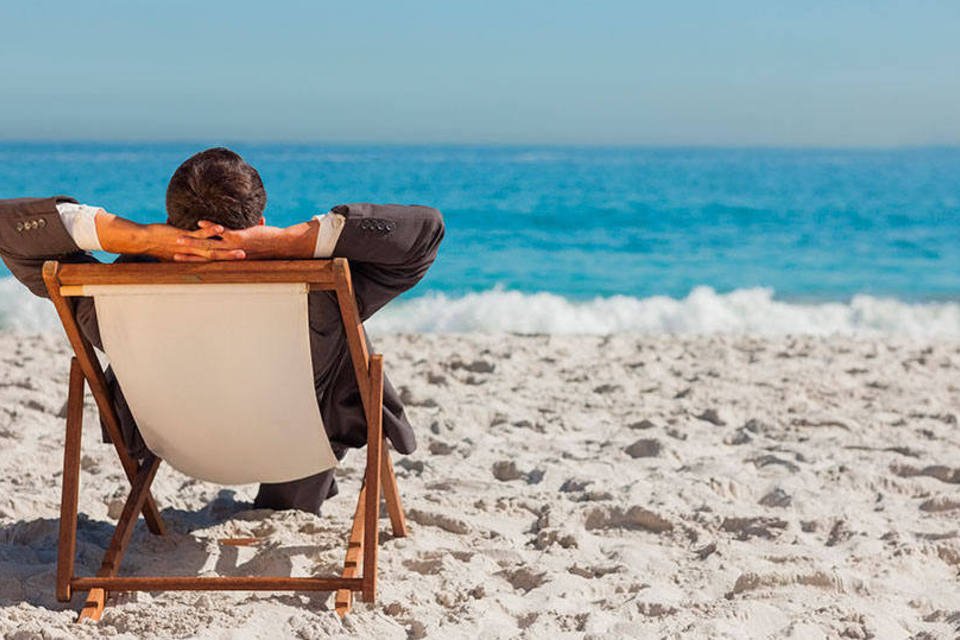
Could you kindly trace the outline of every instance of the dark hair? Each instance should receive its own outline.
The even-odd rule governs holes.
[[[170,180],[166,194],[166,205],[169,224],[185,230],[195,230],[199,220],[208,220],[232,229],[240,229],[255,226],[261,219],[266,203],[266,193],[258,172],[238,154],[226,148],[220,147],[205,150],[193,155],[179,166]]]

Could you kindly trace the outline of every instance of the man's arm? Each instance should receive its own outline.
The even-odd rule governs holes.
[[[198,253],[205,251],[242,251],[247,259],[254,260],[287,259],[308,259],[316,257],[330,257],[315,255],[320,224],[316,219],[282,228],[266,225],[259,225],[245,229],[230,230],[209,221],[199,221],[200,230],[211,231],[218,227],[220,232],[211,232],[209,236],[219,236],[215,238],[182,238],[177,241],[180,251],[173,256],[176,261],[195,262],[208,260]]]
[[[149,255],[165,260],[174,260],[178,256],[190,256],[206,260],[234,260],[246,258],[246,253],[241,249],[214,247],[195,247],[185,246],[179,242],[183,238],[204,240],[223,233],[225,229],[219,225],[210,225],[204,228],[189,232],[164,224],[139,224],[107,212],[101,209],[96,213],[95,220],[97,235],[104,251],[120,254],[142,254]]]
[[[249,259],[296,259],[346,257],[351,261],[354,286],[363,319],[367,318],[393,298],[412,287],[423,277],[435,258],[445,232],[443,217],[438,210],[426,206],[358,203],[334,207],[327,216],[338,216],[340,220],[332,235],[325,238],[322,220],[317,219],[284,228],[261,226],[235,231],[227,230],[217,239],[182,239],[180,244],[194,248],[244,249]],[[213,223],[200,222],[201,229]],[[183,260],[197,259],[186,256],[177,256]]]
[[[423,258],[434,253],[444,233],[443,217],[437,209],[416,205],[381,205],[360,203],[333,207],[329,213],[311,220],[283,228],[264,225],[238,230],[226,230],[219,234],[219,238],[198,239],[185,237],[178,241],[181,246],[195,251],[214,250],[244,250],[247,259],[299,259],[345,257],[354,262],[365,262],[397,267],[422,262]],[[215,224],[208,221],[199,221],[200,229],[209,229]],[[186,255],[177,255],[176,259],[185,261],[199,259]]]
[[[48,260],[78,263],[98,262],[85,250],[100,249],[116,253],[146,254],[165,259],[174,259],[174,254],[183,253],[209,260],[243,259],[243,250],[218,248],[185,248],[176,243],[182,237],[197,239],[208,238],[223,230],[216,226],[191,232],[187,232],[162,224],[141,225],[96,208],[78,205],[75,200],[64,195],[50,198],[26,198],[11,200],[0,200],[0,255],[14,276],[38,296],[46,297],[47,293],[42,278],[42,264]],[[92,233],[98,236],[91,241],[89,237]]]
[[[331,257],[345,223],[345,217],[340,213],[332,211],[325,214],[315,216],[311,220],[284,228],[269,226],[262,223],[251,228],[233,231],[228,230],[212,241],[204,241],[184,239],[180,243],[197,248],[214,248],[218,246],[244,249],[247,258],[256,260],[327,258]],[[185,255],[177,255],[174,259],[185,261],[198,261],[203,259]],[[198,226],[202,229],[210,228],[214,223],[207,221],[199,221]]]

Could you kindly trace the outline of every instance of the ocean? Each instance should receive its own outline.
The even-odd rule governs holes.
[[[340,203],[362,201],[428,204],[444,212],[448,232],[437,261],[424,281],[370,323],[379,331],[507,331],[529,333],[829,333],[902,334],[923,337],[960,337],[960,148],[916,148],[889,150],[728,149],[230,144],[261,172],[268,194],[267,223],[282,225],[300,221]],[[166,182],[179,162],[209,144],[2,143],[0,147],[0,198],[65,194],[139,221],[162,221]],[[36,330],[54,326],[48,303],[34,299],[3,270],[0,274],[0,329]]]

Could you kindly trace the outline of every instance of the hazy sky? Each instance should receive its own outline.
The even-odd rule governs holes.
[[[360,1],[89,1],[4,0],[0,9],[0,139],[178,139],[225,140],[730,145],[798,145],[859,146],[960,143],[960,2],[840,0],[614,1]]]

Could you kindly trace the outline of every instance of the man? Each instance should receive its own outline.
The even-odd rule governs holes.
[[[12,273],[36,295],[47,297],[41,274],[44,261],[97,262],[88,251],[99,250],[120,254],[116,262],[154,260],[198,261],[253,259],[299,259],[341,257],[350,259],[353,283],[361,317],[364,321],[399,294],[417,284],[432,263],[444,234],[444,223],[438,210],[421,206],[358,204],[340,205],[308,221],[285,228],[266,226],[263,214],[267,197],[258,172],[237,154],[223,147],[200,152],[184,162],[171,177],[166,196],[168,223],[141,225],[65,196],[0,200],[0,255]],[[347,448],[365,445],[366,429],[360,396],[349,357],[335,297],[329,292],[312,292],[308,300],[315,387],[323,421],[335,453],[342,459]],[[337,493],[332,469],[303,479],[259,486],[255,508],[296,509],[318,513],[323,500]],[[412,453],[417,443],[395,388],[385,378],[383,431],[399,453]],[[115,378],[109,368],[107,374],[127,448],[137,458],[147,452]],[[75,312],[86,338],[102,349],[93,299],[79,298]]]

